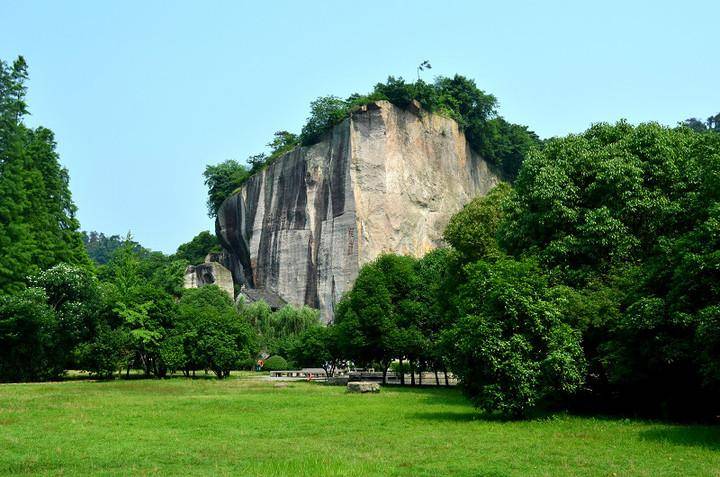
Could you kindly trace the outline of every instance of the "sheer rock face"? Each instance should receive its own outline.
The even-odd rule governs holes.
[[[343,293],[351,287],[360,267],[385,251],[419,256],[442,244],[442,233],[451,216],[476,195],[484,195],[500,181],[499,174],[471,149],[455,121],[441,116],[401,109],[385,101],[377,101],[338,125],[320,143],[291,151],[251,178],[239,191],[224,202],[217,213],[216,232],[229,257],[228,264],[235,281],[247,287],[272,289],[289,303],[319,308],[325,321],[332,321],[335,305]]]

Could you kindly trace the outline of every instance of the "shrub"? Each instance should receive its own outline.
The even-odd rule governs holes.
[[[257,363],[256,359],[252,358],[246,358],[246,359],[239,360],[237,365],[238,369],[248,371],[254,371]]]
[[[268,371],[276,371],[285,370],[288,368],[288,364],[284,357],[277,355],[268,358],[264,363],[263,370]]]
[[[112,330],[105,325],[98,328],[97,335],[93,341],[81,343],[74,350],[75,359],[79,368],[88,372],[92,375],[101,378],[112,378],[113,374],[128,364],[133,355],[132,342],[132,337],[129,331],[123,328]]]
[[[478,407],[509,417],[521,417],[540,402],[573,394],[578,391],[584,380],[585,361],[580,342],[580,334],[562,321],[565,315],[564,300],[556,298],[560,290],[553,290],[534,262],[530,260],[503,259],[493,263],[479,261],[466,266],[467,282],[459,286],[458,297],[460,320],[445,335],[451,367],[461,380],[464,390]]]
[[[29,288],[13,295],[0,295],[0,381],[21,381],[44,380],[58,377],[63,371],[63,359],[58,342],[58,332],[59,324],[56,315],[51,307],[46,304],[47,296],[42,288]]]

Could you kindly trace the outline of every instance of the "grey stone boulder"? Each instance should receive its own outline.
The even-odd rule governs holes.
[[[376,393],[380,391],[380,384],[376,382],[362,381],[355,382],[348,382],[347,387],[347,392],[360,393]]]

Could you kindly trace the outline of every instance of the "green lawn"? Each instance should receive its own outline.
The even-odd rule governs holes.
[[[294,382],[286,388],[275,388],[271,382],[238,377],[227,381],[178,379],[0,385],[0,475],[154,475],[361,476],[384,475],[423,476],[590,476],[661,476],[720,475],[720,427],[684,426],[617,419],[585,418],[562,415],[524,422],[501,422],[482,419],[455,389],[386,388],[376,395],[345,394],[344,388]]]

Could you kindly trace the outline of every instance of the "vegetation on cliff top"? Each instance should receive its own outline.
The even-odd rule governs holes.
[[[271,152],[249,156],[246,166],[232,159],[216,165],[208,165],[204,173],[205,183],[209,190],[207,203],[209,216],[213,217],[223,201],[247,181],[249,177],[271,164],[280,156],[298,146],[309,146],[318,142],[334,127],[362,106],[375,101],[386,100],[404,109],[413,101],[418,101],[426,111],[447,116],[455,120],[463,130],[472,148],[488,161],[498,166],[508,180],[514,180],[524,158],[532,147],[541,144],[537,136],[525,126],[509,123],[497,113],[498,102],[495,97],[479,89],[474,81],[458,74],[453,77],[438,77],[432,84],[419,80],[410,84],[401,78],[389,77],[386,82],[376,84],[372,92],[366,95],[354,94],[345,99],[334,96],[323,96],[311,102],[309,116],[299,135],[284,131],[277,131],[268,146]]]

